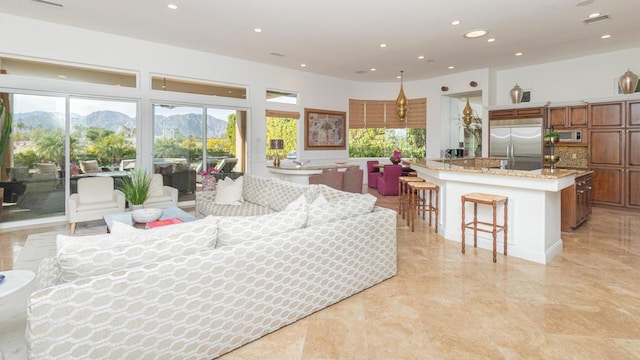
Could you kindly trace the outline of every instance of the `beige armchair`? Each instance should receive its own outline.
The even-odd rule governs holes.
[[[77,184],[77,193],[72,194],[68,200],[68,217],[70,225],[70,234],[73,235],[78,222],[82,222],[102,219],[106,214],[119,213],[124,212],[125,204],[125,197],[123,193],[114,189],[114,181],[112,177],[95,176],[78,179]]]
[[[168,186],[163,186],[163,175],[155,173],[157,174],[152,174],[152,179],[148,199],[144,203],[144,207],[151,207],[162,208],[172,206],[176,207],[178,200],[178,189]]]

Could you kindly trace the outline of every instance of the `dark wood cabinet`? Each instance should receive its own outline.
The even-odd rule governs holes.
[[[548,108],[547,124],[546,128],[554,128],[554,129],[566,127],[567,121],[567,107],[560,107],[558,108]]]
[[[489,111],[489,120],[500,119],[512,119],[516,117],[516,114],[515,109],[506,109],[504,110],[495,110]]]
[[[574,128],[575,127],[586,127],[588,123],[588,116],[587,105],[583,106],[576,106],[568,107],[567,122],[568,120],[568,127]]]
[[[544,117],[545,115],[546,108],[542,107],[532,107],[530,108],[517,108],[511,109],[493,110],[489,111],[489,120],[509,119],[528,118],[535,118]]]
[[[595,204],[620,207],[624,205],[624,184],[625,180],[623,168],[592,168],[593,172],[592,201]]]
[[[626,184],[627,185],[626,192],[626,205],[631,208],[640,209],[640,168],[636,169],[627,169],[626,177],[627,175]]]
[[[556,129],[573,128],[583,128],[587,126],[587,115],[588,113],[586,104],[583,106],[571,106],[565,107],[549,108],[547,112],[547,127]]]
[[[620,127],[624,126],[625,107],[623,102],[614,102],[610,103],[595,103],[589,105],[589,128],[606,127]]]
[[[598,130],[589,130],[589,155],[591,166],[605,165],[614,166],[624,166],[624,129],[598,129]]]
[[[562,231],[569,231],[576,228],[588,219],[592,211],[592,173],[577,176],[573,185],[562,190],[561,195],[561,227]]]
[[[627,145],[626,167],[640,167],[640,128],[636,129],[631,129],[627,130]]]
[[[532,108],[520,108],[516,109],[516,116],[517,118],[538,117],[543,117],[545,113],[545,108],[541,107],[536,107]]]
[[[640,127],[640,101],[630,101],[628,104],[627,112],[628,114],[627,118],[628,118],[627,126],[630,127]]]

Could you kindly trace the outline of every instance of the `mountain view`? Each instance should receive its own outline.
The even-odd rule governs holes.
[[[136,127],[136,119],[120,112],[110,111],[97,111],[84,116],[71,113],[71,126],[75,127],[81,125],[85,127],[94,127],[113,131],[118,134],[125,128],[132,129]],[[201,137],[200,114],[180,114],[169,116],[157,115],[154,125],[154,132],[156,136],[172,136],[179,135]],[[40,127],[44,129],[59,129],[64,127],[64,113],[34,111],[32,112],[14,114],[14,127],[27,129]],[[228,121],[217,118],[213,116],[207,116],[207,138],[224,138]]]

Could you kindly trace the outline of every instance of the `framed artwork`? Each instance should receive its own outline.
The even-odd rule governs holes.
[[[333,111],[305,108],[305,150],[346,150],[346,112]]]

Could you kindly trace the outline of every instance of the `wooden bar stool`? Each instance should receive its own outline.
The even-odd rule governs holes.
[[[412,182],[422,182],[426,180],[415,176],[401,176],[398,181],[399,199],[399,205],[398,214],[402,216],[403,220],[405,218],[406,208],[409,204],[410,197],[408,191],[407,183]]]
[[[439,202],[439,186],[429,182],[424,181],[424,182],[407,182],[410,198],[410,213],[408,214],[411,231],[414,232],[415,219],[416,215],[420,216],[420,212],[422,213],[422,217],[424,220],[427,211],[429,214],[429,224],[431,227],[432,219],[432,212],[435,212],[435,231],[438,232],[438,218],[439,210],[438,206]],[[433,192],[435,192],[435,204],[433,201]]]
[[[507,255],[508,212],[508,197],[499,195],[478,193],[471,193],[462,196],[462,253],[465,254],[465,235],[466,229],[474,229],[474,247],[477,247],[477,231],[492,233],[493,241],[493,262],[496,263],[496,240],[498,231],[503,231],[504,237],[504,255]],[[478,204],[485,205],[491,205],[493,210],[492,217],[492,223],[478,221],[477,216],[477,208]],[[472,202],[474,206],[474,217],[473,221],[466,223],[465,215],[466,211],[465,206],[466,202]],[[500,203],[504,203],[504,220],[502,225],[497,225],[496,221],[497,215],[497,207]],[[491,226],[491,230],[481,228],[477,225]]]

